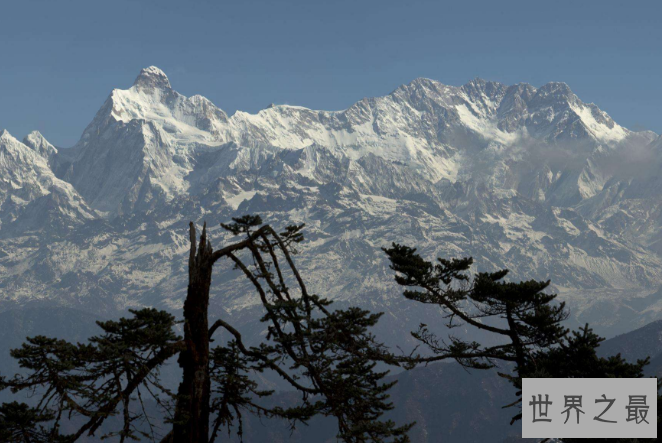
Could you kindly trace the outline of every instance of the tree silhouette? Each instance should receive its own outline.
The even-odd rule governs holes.
[[[543,351],[536,352],[521,372],[525,377],[578,378],[639,378],[644,377],[644,368],[649,363],[650,357],[638,360],[634,363],[629,363],[618,354],[614,356],[602,357],[597,356],[597,350],[604,339],[593,332],[587,325],[577,331],[573,331],[556,347]],[[591,443],[605,442],[641,443],[657,441],[657,439],[640,439],[630,438],[620,439],[584,438],[580,439],[564,438],[560,440],[566,443],[575,443],[586,442]],[[658,395],[658,424],[661,402]]]
[[[34,406],[17,403],[4,404],[0,410],[0,438],[12,442],[73,442],[85,436],[117,437],[120,442],[145,438],[152,441],[175,442],[215,442],[221,430],[235,427],[242,434],[242,415],[246,413],[280,417],[289,420],[292,427],[317,415],[335,417],[338,427],[338,439],[350,443],[385,442],[403,443],[409,441],[406,434],[413,424],[397,426],[391,421],[380,419],[384,412],[392,408],[387,392],[394,383],[382,382],[388,371],[376,370],[377,362],[398,363],[369,331],[381,316],[361,309],[330,310],[331,301],[309,293],[292,257],[303,238],[301,225],[288,227],[280,234],[256,216],[243,216],[222,227],[243,239],[214,251],[204,226],[198,241],[194,224],[190,225],[189,282],[184,307],[183,338],[175,333],[176,319],[169,313],[149,308],[132,311],[133,317],[97,323],[104,332],[83,345],[45,337],[35,337],[11,353],[27,374],[0,380],[0,387],[36,395],[38,400]],[[208,311],[213,266],[219,259],[227,259],[252,283],[264,309],[262,320],[267,326],[267,338],[257,346],[246,345],[239,331],[223,318],[209,326]],[[291,407],[266,408],[258,401],[272,392],[260,389],[250,372],[273,371],[301,394],[301,401]],[[159,369],[175,355],[182,370],[182,378],[176,393],[161,384]],[[144,405],[146,397],[154,399],[168,417],[169,432],[162,431],[164,423],[156,424]],[[213,335],[222,329],[231,337],[224,346],[210,348]],[[120,426],[111,426],[107,419],[117,415]],[[100,431],[103,424],[113,429]]]
[[[569,316],[564,303],[554,303],[556,295],[543,293],[551,281],[504,282],[508,270],[503,270],[491,273],[478,273],[472,279],[468,274],[473,258],[449,259],[438,258],[436,263],[425,260],[413,248],[394,243],[391,247],[383,249],[389,258],[396,282],[406,288],[403,293],[406,298],[417,302],[439,306],[448,328],[454,328],[463,324],[485,332],[498,340],[500,344],[484,345],[475,341],[469,342],[451,334],[446,340],[439,337],[424,324],[411,334],[431,351],[432,356],[412,355],[400,358],[409,368],[421,363],[452,359],[466,367],[478,369],[490,369],[500,361],[514,364],[512,373],[499,373],[517,388],[517,400],[504,407],[513,407],[521,404],[521,379],[525,377],[576,378],[630,378],[643,377],[643,370],[650,359],[629,363],[618,355],[606,358],[597,356],[596,350],[604,339],[595,334],[587,325],[571,333],[560,324]],[[522,418],[520,412],[511,419],[511,424]],[[577,440],[562,439],[569,443]],[[622,440],[634,442],[647,440]]]
[[[486,369],[494,366],[496,360],[512,362],[523,368],[532,350],[546,348],[557,343],[567,334],[567,330],[559,324],[568,317],[564,302],[553,305],[556,295],[542,292],[550,285],[549,281],[529,281],[516,283],[503,281],[507,270],[490,273],[477,273],[473,279],[467,274],[474,260],[469,258],[447,260],[439,258],[435,264],[424,259],[412,248],[394,243],[392,247],[383,249],[390,261],[392,270],[396,272],[395,279],[398,284],[407,288],[403,293],[406,298],[417,302],[439,306],[447,327],[452,329],[463,324],[495,335],[501,339],[499,345],[485,346],[478,342],[469,342],[451,334],[447,339],[441,339],[424,324],[411,334],[433,352],[431,357],[413,356],[408,359],[413,363],[430,362],[448,359],[454,359],[464,366],[479,369]]]

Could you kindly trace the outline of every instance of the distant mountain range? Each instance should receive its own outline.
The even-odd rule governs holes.
[[[186,291],[187,222],[207,220],[215,246],[232,239],[217,226],[240,214],[258,214],[277,227],[294,222],[307,222],[306,239],[297,260],[311,290],[345,304],[355,304],[386,312],[383,329],[387,343],[399,343],[413,324],[435,321],[437,313],[403,301],[380,247],[395,241],[418,247],[428,258],[474,256],[477,270],[511,269],[511,279],[552,279],[553,287],[572,308],[574,323],[590,322],[601,333],[613,336],[662,317],[662,137],[652,132],[633,132],[619,125],[595,105],[583,103],[565,83],[549,83],[538,88],[526,84],[508,85],[476,79],[459,88],[419,78],[383,97],[365,98],[343,111],[319,111],[277,104],[254,114],[237,112],[231,117],[202,96],[185,97],[173,90],[166,75],[156,67],[143,69],[129,90],[114,89],[73,148],[57,148],[35,131],[20,141],[5,131],[0,132],[0,311],[27,306],[64,306],[110,317],[130,307],[147,305],[179,310]],[[213,310],[248,324],[257,301],[248,284],[226,263],[214,274]]]

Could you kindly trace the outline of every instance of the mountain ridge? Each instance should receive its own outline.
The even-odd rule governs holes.
[[[477,270],[511,269],[512,278],[552,279],[554,288],[573,307],[576,321],[595,320],[607,333],[621,332],[662,316],[662,256],[661,198],[656,173],[662,169],[662,137],[621,127],[595,105],[583,103],[565,83],[549,83],[538,88],[525,84],[507,85],[475,79],[462,86],[448,86],[429,79],[418,78],[382,97],[364,98],[343,111],[319,111],[281,104],[250,114],[239,111],[230,116],[202,96],[185,97],[174,90],[164,72],[152,66],[142,70],[129,90],[114,89],[73,148],[57,149],[37,132],[10,144],[25,153],[25,159],[11,164],[60,184],[66,192],[41,192],[24,205],[0,205],[0,308],[16,306],[36,298],[95,311],[149,305],[178,310],[185,291],[186,227],[189,221],[207,221],[213,239],[220,244],[231,239],[217,225],[243,213],[259,213],[270,223],[307,222],[307,242],[302,247],[303,270],[315,291],[339,300],[388,310],[399,293],[379,247],[395,241],[419,247],[428,257],[474,255]],[[219,268],[214,302],[230,312],[254,306],[244,281],[228,267]],[[7,185],[4,200],[14,201],[25,188]],[[411,311],[403,321],[415,324],[421,312]]]

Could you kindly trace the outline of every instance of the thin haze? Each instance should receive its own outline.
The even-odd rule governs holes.
[[[230,114],[238,109],[254,113],[272,103],[286,103],[327,110],[343,109],[366,96],[384,95],[417,77],[426,77],[459,86],[476,77],[508,83],[528,82],[537,87],[549,81],[565,81],[583,101],[594,102],[621,124],[632,129],[662,132],[662,34],[659,27],[662,2],[584,1],[529,2],[457,1],[453,6],[437,1],[246,1],[242,2],[158,0],[97,2],[77,1],[4,1],[0,21],[0,126],[20,138],[36,128],[57,146],[72,146],[112,89],[129,87],[142,66],[157,65],[168,74],[174,88],[186,95],[202,94]]]

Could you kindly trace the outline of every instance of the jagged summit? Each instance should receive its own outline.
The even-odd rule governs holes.
[[[134,82],[133,86],[139,89],[172,89],[168,78],[162,70],[155,66],[151,66],[146,68],[142,69],[140,73]]]
[[[7,129],[4,129],[0,130],[0,139],[4,140],[2,141],[10,140],[14,140],[14,137],[9,133]]]
[[[255,213],[277,226],[296,221],[310,224],[312,241],[303,244],[303,268],[315,292],[342,299],[365,293],[386,301],[393,318],[404,317],[388,300],[401,295],[382,280],[365,277],[389,274],[379,247],[403,237],[430,257],[474,256],[479,270],[514,269],[513,279],[552,279],[566,301],[576,300],[598,323],[602,312],[618,313],[620,302],[653,293],[662,285],[662,187],[659,180],[662,157],[662,136],[629,132],[594,105],[581,102],[565,83],[549,83],[538,88],[522,82],[511,86],[478,78],[458,87],[420,77],[386,95],[361,99],[345,110],[328,112],[280,104],[252,114],[238,111],[230,117],[203,96],[186,97],[172,89],[166,75],[155,66],[143,69],[131,88],[113,90],[74,148],[55,150],[38,131],[18,141],[6,131],[0,132],[0,300],[31,301],[37,294],[51,300],[77,300],[89,307],[177,306],[186,286],[184,237],[189,220],[221,222],[241,214]],[[213,302],[228,312],[254,303],[232,273],[223,273]],[[641,320],[662,318],[662,301],[658,296],[624,304],[622,318],[629,318],[633,305],[647,308]],[[647,145],[632,150],[633,140]],[[222,245],[222,233],[215,231],[215,238]],[[630,161],[638,151],[644,159]],[[164,259],[177,265],[163,267]]]
[[[35,130],[30,133],[23,139],[23,143],[38,153],[44,158],[49,159],[57,153],[57,149],[49,142],[46,139],[39,131]]]
[[[27,139],[36,140],[45,140],[45,137],[38,130],[34,130],[27,134],[25,138]]]
[[[22,142],[30,147],[36,147],[34,146],[49,144],[43,135],[39,131],[35,130],[25,136]]]
[[[566,101],[573,102],[577,99],[576,95],[574,94],[568,84],[564,82],[548,82],[536,90],[537,94],[540,98],[558,100],[562,100]]]
[[[202,145],[211,149],[230,142],[246,147],[271,147],[288,150],[302,149],[314,145],[356,160],[372,155],[404,165],[432,182],[446,179],[455,182],[471,162],[469,154],[476,149],[490,146],[513,147],[524,137],[548,143],[582,140],[591,149],[601,143],[617,144],[629,135],[628,131],[613,123],[606,114],[581,102],[564,83],[549,83],[537,89],[525,84],[510,86],[477,78],[461,86],[450,86],[428,78],[418,78],[387,95],[362,100],[342,111],[320,111],[292,105],[271,106],[254,114],[239,111],[230,117],[202,95],[187,97],[172,89],[166,75],[159,68],[152,66],[142,70],[133,87],[125,90],[115,89],[86,130],[78,145],[80,153],[71,167],[71,182],[96,210],[115,213],[124,205],[130,208],[144,198],[168,201],[186,194],[191,187],[198,188],[193,171],[198,163],[197,153]],[[579,199],[576,180],[567,194]],[[505,150],[497,161],[505,161],[511,150]]]
[[[479,77],[475,77],[475,78],[471,80],[462,86],[462,88],[466,89],[471,87],[479,89],[483,89],[487,87],[504,88],[507,86],[499,82],[487,80]]]
[[[437,81],[426,77],[418,77],[407,84],[410,86],[424,86],[432,84],[436,84],[441,83]],[[405,86],[407,85],[403,85],[401,86]]]
[[[66,229],[95,217],[94,211],[87,206],[71,184],[57,178],[50,168],[46,156],[33,147],[19,141],[5,130],[0,133],[0,239],[10,237],[26,230],[46,227],[55,231],[56,226]],[[32,133],[34,141],[38,133]]]

